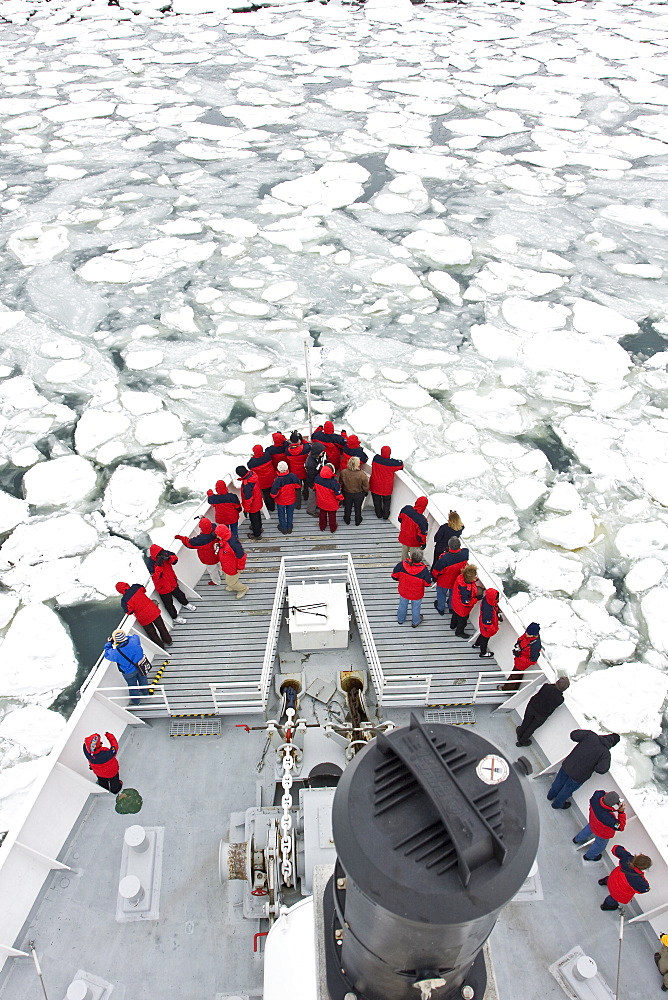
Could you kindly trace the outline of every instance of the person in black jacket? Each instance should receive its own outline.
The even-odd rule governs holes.
[[[523,720],[516,730],[517,741],[516,746],[528,746],[532,744],[531,736],[564,701],[563,693],[570,685],[569,678],[561,677],[554,683],[544,683],[537,693],[527,703]]]
[[[595,773],[604,774],[608,772],[611,762],[610,749],[619,743],[621,737],[615,733],[599,735],[590,730],[580,729],[571,732],[570,737],[577,745],[563,761],[547,795],[552,804],[552,809],[566,809],[571,807],[570,796],[576,790]]]
[[[458,513],[454,510],[450,510],[447,522],[439,527],[434,537],[434,546],[433,563],[444,553],[448,551],[448,544],[451,538],[456,537],[460,538],[464,529],[464,525]]]

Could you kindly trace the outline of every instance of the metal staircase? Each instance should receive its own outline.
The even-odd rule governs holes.
[[[449,617],[440,617],[433,606],[433,588],[428,590],[423,604],[424,622],[416,629],[396,623],[397,587],[390,574],[401,555],[394,524],[376,519],[372,507],[367,507],[361,526],[344,525],[339,515],[339,528],[335,534],[319,531],[317,520],[307,515],[305,509],[295,512],[294,532],[286,537],[278,532],[275,516],[266,524],[262,541],[247,538],[247,522],[240,522],[240,538],[248,554],[248,564],[242,578],[251,589],[241,601],[221,587],[209,586],[207,574],[197,584],[197,611],[184,613],[188,623],[174,628],[168,664],[161,679],[166,701],[156,698],[153,707],[142,707],[137,714],[147,717],[151,715],[194,716],[263,712],[271,682],[283,609],[282,556],[337,556],[349,551],[353,557],[358,594],[348,590],[375,687],[382,687],[381,700],[385,706],[464,705],[473,702],[481,666],[488,672],[498,670],[493,659],[481,660],[470,644],[455,637],[449,628]],[[372,676],[377,663],[382,675]]]

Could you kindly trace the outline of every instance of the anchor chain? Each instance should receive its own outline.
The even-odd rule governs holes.
[[[283,757],[283,775],[282,780],[283,794],[281,802],[283,813],[280,820],[281,836],[281,872],[282,880],[286,886],[294,886],[294,869],[292,857],[292,818],[291,814],[292,804],[291,788],[293,783],[292,772],[294,765],[294,748],[286,745]]]

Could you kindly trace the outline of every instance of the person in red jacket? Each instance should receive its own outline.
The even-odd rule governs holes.
[[[302,497],[306,500],[309,495],[309,491],[307,483],[306,465],[306,461],[311,451],[311,444],[303,439],[302,435],[294,430],[290,436],[286,452],[285,460],[288,465],[290,473],[296,476],[300,481],[303,490],[297,494],[296,501],[297,509],[301,509]]]
[[[248,516],[251,527],[248,537],[258,540],[262,537],[262,518],[263,494],[259,484],[258,478],[254,471],[240,465],[235,471],[241,482],[241,502],[244,513]]]
[[[651,868],[652,860],[644,854],[633,855],[620,845],[615,845],[612,849],[612,854],[620,860],[617,866],[608,876],[598,880],[599,885],[607,885],[608,895],[600,907],[601,910],[617,910],[620,904],[625,905],[633,899],[634,895],[650,891],[650,886],[643,873]]]
[[[339,483],[330,465],[325,464],[320,471],[314,482],[314,486],[319,514],[319,527],[321,531],[325,531],[328,521],[331,533],[337,531],[337,512],[343,497],[342,491]]]
[[[278,466],[279,461],[285,460],[288,442],[284,435],[280,432],[274,432],[272,435],[272,444],[266,448],[266,454],[270,456],[274,467],[275,472]]]
[[[447,608],[452,611],[450,604],[453,586],[455,581],[468,562],[469,552],[468,548],[462,548],[459,538],[454,537],[450,540],[448,551],[436,559],[432,566],[432,576],[437,585],[437,598],[434,605],[440,615],[444,616]]]
[[[526,630],[518,639],[513,649],[514,661],[514,668],[505,684],[497,686],[499,690],[508,691],[515,691],[519,690],[523,672],[536,665],[541,651],[542,645],[540,637],[540,625],[534,622],[529,625]]]
[[[257,443],[252,449],[253,453],[252,457],[249,459],[247,467],[249,471],[255,473],[267,510],[272,511],[276,508],[270,492],[276,473],[275,466],[269,448],[265,449]]]
[[[590,862],[600,861],[610,839],[618,832],[622,833],[626,825],[626,819],[625,806],[616,792],[612,791],[607,793],[603,790],[596,790],[589,800],[589,813],[588,822],[573,839],[574,844],[582,844],[594,838],[587,851],[583,856],[583,860]]]
[[[142,627],[146,636],[162,648],[172,644],[172,638],[162,618],[160,609],[157,603],[148,597],[145,588],[138,584],[131,585],[124,582],[118,582],[115,589],[121,596],[121,605],[125,615],[134,615],[138,625]]]
[[[89,763],[89,768],[95,775],[97,779],[97,784],[114,794],[118,794],[124,785],[119,776],[119,767],[116,757],[119,746],[114,734],[106,731],[105,735],[109,743],[109,747],[105,746],[98,733],[90,735],[83,740],[83,752]]]
[[[428,522],[424,513],[428,504],[428,497],[423,496],[416,499],[415,505],[405,505],[399,513],[400,532],[397,540],[402,546],[402,555],[405,560],[409,556],[409,550],[417,548],[425,548],[428,530]]]
[[[146,561],[157,592],[165,608],[174,622],[178,624],[184,624],[186,620],[178,615],[174,605],[174,598],[186,609],[192,611],[196,610],[196,605],[190,603],[180,588],[176,574],[173,568],[178,561],[178,557],[172,552],[157,545],[151,545]]]
[[[209,585],[219,585],[222,581],[219,565],[218,554],[218,540],[214,532],[214,526],[209,518],[201,517],[199,521],[200,534],[188,538],[182,535],[175,535],[175,539],[180,540],[187,548],[196,549],[201,563],[205,566],[210,578]]]
[[[469,563],[458,576],[454,583],[451,598],[452,616],[450,626],[455,631],[455,635],[461,638],[465,638],[465,631],[469,615],[477,602],[477,566]]]
[[[392,573],[392,578],[398,581],[399,603],[397,613],[397,622],[401,625],[405,622],[407,614],[409,601],[411,604],[411,619],[413,628],[418,627],[424,617],[421,613],[421,604],[426,588],[432,585],[432,580],[430,572],[424,564],[422,553],[414,550],[409,557],[396,565]]]
[[[238,522],[240,513],[242,509],[238,496],[228,489],[229,484],[223,480],[218,480],[215,485],[215,490],[207,490],[207,497],[210,504],[214,509],[215,524],[226,524],[230,529],[233,535],[238,535]]]
[[[320,441],[324,444],[327,457],[327,461],[333,465],[335,471],[339,469],[341,458],[341,452],[345,443],[345,436],[335,433],[332,421],[325,421],[322,427],[317,429],[313,434],[312,441]]]
[[[281,460],[277,467],[278,474],[273,483],[271,490],[271,495],[275,502],[278,516],[278,523],[279,531],[284,534],[293,533],[293,519],[297,496],[300,494],[301,480],[290,472],[287,462]]]
[[[360,445],[359,438],[354,433],[346,437],[342,450],[340,466],[341,471],[347,468],[350,458],[354,457],[358,457],[362,466],[368,461],[368,457]]]
[[[403,461],[391,458],[391,448],[387,446],[382,446],[379,454],[375,455],[372,460],[369,487],[377,518],[388,520],[390,515],[391,496],[393,490],[395,473],[404,468]]]
[[[214,530],[220,541],[219,556],[220,565],[225,576],[226,590],[236,593],[236,600],[244,597],[250,588],[240,580],[240,574],[246,567],[246,554],[238,538],[234,536],[226,525],[220,525]]]
[[[493,653],[488,651],[488,643],[490,638],[497,634],[499,625],[503,620],[498,608],[499,594],[498,590],[490,588],[486,590],[480,603],[479,618],[479,635],[473,645],[479,648],[479,657],[493,657]]]

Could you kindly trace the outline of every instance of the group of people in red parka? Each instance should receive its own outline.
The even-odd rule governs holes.
[[[466,630],[471,612],[479,604],[478,633],[474,643],[482,659],[494,656],[488,649],[489,640],[497,633],[502,617],[499,611],[499,591],[493,587],[485,589],[479,580],[477,567],[469,561],[469,550],[460,542],[464,525],[458,513],[451,509],[448,519],[435,533],[433,559],[430,571],[424,564],[423,552],[426,546],[429,527],[427,517],[428,498],[423,496],[402,508],[398,516],[400,528],[398,540],[402,548],[402,561],[395,566],[391,576],[398,582],[399,602],[397,612],[397,624],[404,624],[410,603],[412,628],[417,628],[424,619],[421,608],[426,588],[436,584],[435,610],[442,616],[450,612],[450,627],[460,639],[468,637]],[[518,640],[514,652],[514,668],[503,689],[511,691],[519,688],[523,671],[536,665],[541,649],[538,623],[532,623]]]
[[[217,520],[220,514],[233,532],[237,535],[239,513],[249,519],[249,539],[260,540],[263,536],[263,506],[270,512],[276,511],[279,531],[285,535],[293,533],[294,513],[307,500],[307,512],[318,517],[320,530],[334,532],[338,529],[337,513],[342,506],[345,523],[350,523],[354,511],[356,525],[362,522],[362,505],[367,494],[371,493],[376,517],[388,520],[395,473],[403,467],[403,461],[391,458],[390,446],[383,446],[380,453],[372,458],[370,478],[360,467],[369,460],[357,436],[343,430],[336,432],[332,421],[326,421],[313,432],[310,441],[295,430],[287,437],[281,432],[272,433],[272,445],[255,444],[247,464],[236,467],[239,486],[239,497],[229,491],[221,480],[208,493]]]

